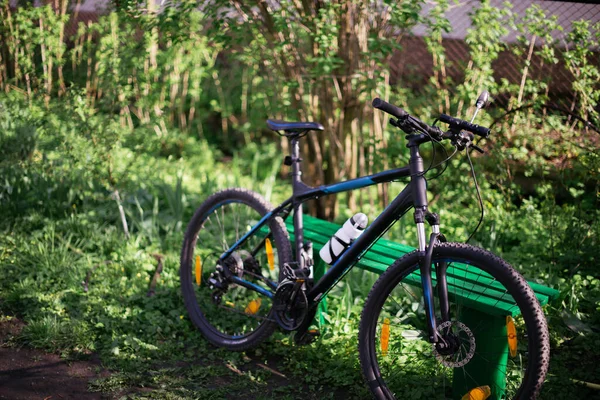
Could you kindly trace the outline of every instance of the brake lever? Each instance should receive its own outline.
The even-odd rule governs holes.
[[[474,138],[474,134],[472,132],[466,131],[461,131],[459,135],[459,139],[463,139],[461,144],[458,140],[457,143],[458,143],[462,146],[461,150],[465,148],[472,148],[482,154],[485,154],[485,151],[481,148],[473,143]]]
[[[485,154],[485,151],[483,149],[476,145],[472,143],[471,143],[469,147],[473,148],[474,149],[480,153],[483,154]]]
[[[415,130],[408,122],[407,124],[407,119],[396,119],[390,118],[390,124],[395,127],[399,128],[407,134],[412,134]]]

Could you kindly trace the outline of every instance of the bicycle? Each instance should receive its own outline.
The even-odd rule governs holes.
[[[440,230],[439,216],[428,209],[424,163],[419,151],[421,145],[449,140],[457,151],[482,150],[473,143],[475,136],[489,137],[490,129],[443,114],[437,119],[449,125],[446,131],[410,115],[400,108],[376,98],[372,106],[391,115],[390,124],[405,132],[410,155],[408,166],[342,182],[313,188],[303,183],[301,177],[299,140],[311,131],[323,131],[323,125],[312,122],[290,122],[267,120],[268,127],[290,138],[291,155],[286,157],[285,164],[291,166],[293,196],[275,208],[258,194],[244,189],[227,189],[211,195],[196,211],[187,228],[181,255],[180,277],[185,304],[192,322],[212,344],[234,350],[245,350],[255,346],[271,335],[278,326],[285,331],[296,331],[295,340],[299,343],[309,342],[316,333],[309,329],[319,302],[389,228],[412,208],[417,229],[418,249],[395,261],[377,280],[366,299],[359,327],[359,353],[362,372],[373,395],[379,399],[407,398],[416,386],[430,398],[494,399],[498,398],[535,399],[544,381],[549,361],[549,336],[543,312],[533,292],[522,276],[503,260],[487,251],[467,244],[447,242]],[[411,181],[372,223],[341,254],[322,278],[315,282],[311,275],[312,245],[303,238],[302,203],[317,197],[357,189],[406,177]],[[469,385],[462,393],[452,393],[450,372],[469,363],[475,355],[484,360],[495,357],[494,352],[486,352],[486,341],[476,343],[477,323],[461,323],[461,312],[475,285],[485,281],[499,300],[514,305],[517,317],[507,319],[507,336],[487,339],[508,341],[512,358],[507,360],[504,388],[464,376]],[[283,221],[293,212],[293,246]],[[412,273],[420,275],[421,290],[408,284],[407,280]],[[477,112],[487,104],[487,91],[477,101]],[[432,227],[429,240],[426,235],[425,221]]]

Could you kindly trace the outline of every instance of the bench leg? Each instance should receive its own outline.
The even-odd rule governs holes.
[[[500,399],[505,392],[506,382],[506,369],[509,353],[506,326],[506,318],[502,316],[492,316],[475,310],[462,308],[460,321],[471,329],[475,337],[476,345],[474,357],[462,368],[454,368],[453,387],[453,398],[459,400],[472,389],[478,386],[489,386],[492,392],[488,400]]]
[[[314,261],[313,278],[316,283],[327,271],[327,264],[319,258],[318,253],[312,257],[314,257]],[[321,300],[318,306],[317,313],[315,317],[315,324],[321,328],[326,324],[323,314],[327,312],[327,300],[325,295]]]

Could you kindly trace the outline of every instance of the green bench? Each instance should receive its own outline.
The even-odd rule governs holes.
[[[506,316],[517,316],[518,310],[515,305],[503,300],[500,292],[488,289],[499,284],[491,279],[483,279],[478,275],[470,279],[469,274],[462,265],[453,265],[448,270],[449,293],[460,298],[462,302],[461,321],[468,326],[481,325],[489,327],[484,334],[476,335],[476,341],[491,351],[499,355],[496,360],[492,360],[495,364],[495,368],[489,368],[490,359],[482,360],[476,355],[465,367],[467,374],[461,373],[455,375],[453,382],[455,393],[464,393],[464,388],[467,387],[466,376],[472,377],[480,382],[492,382],[499,388],[505,388],[505,375],[509,352],[508,341],[499,339],[506,336]],[[374,273],[381,274],[400,257],[414,250],[412,247],[380,238],[355,266]],[[338,229],[339,225],[304,215],[304,239],[313,243],[315,260],[314,277],[317,281],[326,271],[327,265],[319,257],[318,252]],[[529,283],[541,305],[545,305],[558,297],[559,291],[533,282]],[[322,299],[317,316],[317,323],[322,326],[325,322],[321,313],[326,310],[326,299]],[[420,273],[418,271],[408,276],[408,282],[421,287]],[[292,218],[287,218],[286,225],[293,246],[294,240]]]

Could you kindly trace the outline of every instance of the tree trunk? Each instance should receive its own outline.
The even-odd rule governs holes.
[[[234,0],[233,5],[238,15],[230,20],[232,24],[246,23],[253,34],[260,31],[261,41],[252,42],[261,50],[257,58],[269,73],[268,81],[275,81],[291,93],[291,105],[287,113],[301,120],[322,122],[326,132],[311,132],[301,141],[303,158],[303,179],[308,185],[317,186],[355,178],[373,170],[374,155],[385,149],[385,140],[381,126],[373,121],[371,107],[365,105],[378,86],[389,87],[385,68],[392,52],[376,60],[370,57],[369,40],[374,37],[382,41],[393,34],[393,40],[400,40],[399,29],[390,16],[397,5],[380,4],[374,8],[372,3],[359,0],[332,3],[319,1],[301,0],[290,2],[245,2]],[[338,212],[337,196],[331,194],[310,203],[307,211],[321,218],[333,220]],[[355,211],[357,205],[357,195],[350,192],[347,197],[349,207]],[[387,203],[387,189],[381,187],[381,202]],[[376,79],[380,76],[385,76],[386,81],[382,86]],[[363,125],[374,127],[370,133],[365,133]],[[331,60],[330,70],[320,69]],[[371,134],[374,140],[363,140]]]

